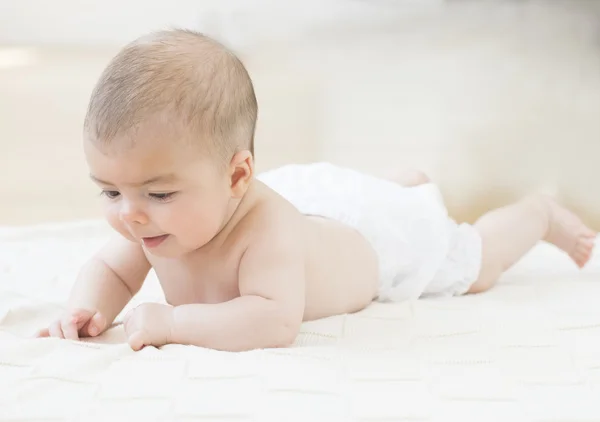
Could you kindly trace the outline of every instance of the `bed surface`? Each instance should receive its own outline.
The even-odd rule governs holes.
[[[97,340],[81,342],[28,337],[59,314],[79,267],[110,233],[102,222],[87,221],[60,225],[0,229],[0,420],[118,420],[171,421],[200,420],[239,421],[350,421],[407,420],[432,421],[600,421],[600,259],[596,255],[586,270],[580,271],[555,248],[541,244],[508,273],[493,291],[476,296],[388,305],[375,303],[360,313],[306,323],[293,348],[232,353],[175,345],[132,352],[125,342],[122,327],[118,324]],[[146,300],[163,300],[152,273],[146,285],[129,307]]]

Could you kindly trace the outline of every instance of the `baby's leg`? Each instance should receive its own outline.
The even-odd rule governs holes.
[[[589,259],[594,245],[595,233],[582,222],[577,216],[548,197],[542,196],[532,196],[511,205],[491,211],[480,218],[474,225],[482,237],[482,268],[478,279],[471,287],[468,293],[476,293],[485,291],[493,286],[501,274],[523,257],[538,241],[543,240],[550,242],[569,254],[579,267],[583,267]]]
[[[405,170],[394,174],[389,177],[390,180],[395,182],[403,186],[408,187],[412,187],[424,184],[431,182],[429,178],[424,172],[418,170],[414,170]]]

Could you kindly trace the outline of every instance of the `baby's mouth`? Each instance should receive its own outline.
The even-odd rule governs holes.
[[[152,237],[144,237],[143,236],[142,241],[144,245],[145,246],[149,248],[153,248],[158,246],[170,235],[166,234],[164,235]]]

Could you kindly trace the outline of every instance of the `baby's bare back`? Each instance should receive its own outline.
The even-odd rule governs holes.
[[[305,320],[319,318],[344,313],[355,312],[365,307],[373,300],[377,293],[378,279],[378,262],[374,251],[363,236],[353,229],[335,221],[318,217],[302,217],[306,222],[306,260],[307,264],[306,283],[306,297]]]
[[[275,224],[279,225],[277,232],[298,237],[305,264],[305,306],[304,321],[338,314],[358,311],[368,305],[376,295],[378,280],[378,267],[375,253],[363,236],[354,230],[340,223],[322,218],[303,216],[281,198],[267,190],[260,189],[258,193],[265,196],[261,209],[250,213],[227,232],[221,234],[209,245],[184,259],[166,259],[148,256],[161,284],[167,301],[174,306],[191,303],[220,303],[239,297],[239,264],[245,251],[256,236]],[[263,217],[263,213],[278,216],[275,220],[271,217]]]

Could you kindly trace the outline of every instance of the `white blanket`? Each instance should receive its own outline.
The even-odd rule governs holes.
[[[550,246],[540,245],[506,276],[494,290],[482,295],[439,300],[427,300],[395,305],[374,304],[361,312],[305,324],[294,348],[232,354],[176,345],[133,352],[124,342],[123,328],[117,324],[98,340],[79,342],[51,339],[32,339],[27,336],[59,315],[80,264],[105,240],[109,230],[102,222],[85,222],[61,225],[0,230],[0,420],[106,420],[182,421],[196,418],[243,421],[362,421],[366,420],[483,421],[600,421],[600,259],[596,257],[586,270],[578,271],[567,258]],[[163,300],[156,279],[152,276],[132,305],[145,300]]]

